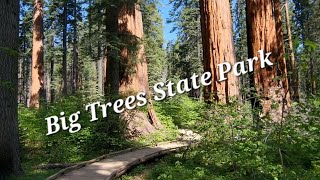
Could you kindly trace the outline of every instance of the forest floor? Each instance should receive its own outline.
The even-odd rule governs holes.
[[[36,168],[42,165],[57,163],[77,163],[89,160],[102,155],[130,148],[136,148],[177,140],[179,133],[189,134],[193,131],[201,135],[201,142],[195,148],[152,160],[155,161],[138,166],[119,179],[127,180],[154,179],[165,180],[206,179],[210,180],[215,179],[320,179],[320,155],[319,151],[320,143],[320,97],[310,98],[306,102],[293,104],[294,113],[289,115],[283,124],[273,124],[267,119],[262,119],[260,123],[261,128],[257,129],[256,123],[252,119],[252,110],[249,103],[243,104],[234,103],[229,105],[215,104],[209,105],[184,96],[180,96],[160,102],[155,102],[155,110],[164,127],[163,129],[134,140],[126,138],[121,135],[122,126],[116,117],[110,117],[107,122],[103,121],[91,124],[84,124],[92,118],[83,116],[81,120],[84,125],[82,130],[76,134],[61,133],[51,136],[45,136],[46,124],[38,122],[43,122],[43,118],[49,114],[57,114],[63,111],[69,114],[76,108],[82,109],[80,100],[87,101],[77,97],[72,97],[52,105],[39,111],[34,111],[23,107],[19,108],[20,132],[20,138],[23,152],[22,160],[25,176],[8,178],[14,180],[42,180],[58,172],[62,168],[52,170]],[[190,129],[191,131],[178,129]]]

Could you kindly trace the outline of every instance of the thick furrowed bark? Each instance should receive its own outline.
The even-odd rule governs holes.
[[[230,5],[228,1],[209,0],[200,0],[201,20],[203,48],[204,66],[204,72],[211,72],[212,76],[212,85],[205,88],[205,100],[210,102],[214,100],[226,103],[230,98],[235,96],[238,97],[239,95],[239,85],[238,78],[230,73],[227,76],[228,80],[221,82],[217,81],[220,79],[218,71],[218,64],[222,63],[227,62],[231,64],[235,64],[236,62],[233,39],[231,14]]]
[[[271,52],[270,61],[274,63],[274,65],[261,69],[261,65],[260,60],[255,62],[254,67],[254,73],[252,76],[252,84],[255,88],[259,96],[255,101],[255,102],[259,101],[264,115],[270,114],[272,119],[279,122],[282,116],[283,110],[287,110],[290,103],[288,88],[286,67],[285,65],[283,39],[281,19],[281,11],[277,0],[247,0],[247,17],[248,39],[248,57],[259,57],[258,51],[262,50],[266,53]],[[283,101],[287,101],[285,107],[282,107]],[[254,107],[257,108],[258,104],[254,104]],[[272,107],[277,104],[277,109]],[[273,15],[273,8],[275,8],[275,12]],[[279,69],[277,72],[276,68]]]

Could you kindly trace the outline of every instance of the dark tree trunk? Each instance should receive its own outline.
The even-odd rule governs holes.
[[[107,51],[108,51],[107,56],[108,61],[107,70],[107,79],[105,83],[105,92],[106,96],[117,96],[119,93],[120,71],[119,73],[120,67],[119,52],[117,48],[108,46]],[[107,13],[106,30],[108,33],[107,41],[110,42],[115,42],[117,41],[118,27],[118,15],[119,7],[113,5],[109,5],[107,8]],[[113,3],[117,4],[115,1]]]
[[[67,7],[67,3],[65,1],[64,5],[63,16],[63,57],[62,68],[63,84],[63,88],[62,92],[65,97],[68,93],[68,89],[67,68],[67,15],[68,11]]]
[[[1,46],[0,53],[0,108],[0,179],[4,179],[5,175],[13,174],[18,175],[22,173],[20,158],[19,144],[18,125],[18,106],[17,102],[18,90],[18,53],[19,31],[19,0],[11,0],[9,1],[1,1],[0,4],[0,48]]]
[[[53,86],[52,87],[52,82],[54,82],[54,72],[55,62],[53,57],[50,57],[49,62],[50,60],[50,83],[51,81],[50,86],[50,102],[53,103],[54,103],[55,99],[55,90]],[[54,36],[51,36],[49,40],[49,44],[53,50],[54,46]]]
[[[74,18],[73,25],[74,30],[73,39],[73,80],[72,78],[73,86],[72,84],[73,89],[73,93],[74,93],[78,90],[79,84],[79,68],[78,61],[79,63],[78,54],[78,41],[77,24],[77,0],[74,0],[74,7],[73,14]]]

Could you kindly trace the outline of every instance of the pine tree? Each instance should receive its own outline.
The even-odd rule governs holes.
[[[299,0],[293,0],[294,4],[294,19],[296,27],[294,30],[297,35],[299,39],[298,44],[300,48],[300,52],[297,58],[299,59],[300,65],[300,69],[299,73],[301,74],[300,79],[301,85],[301,89],[306,95],[313,94],[317,94],[317,79],[319,72],[317,70],[320,64],[316,61],[319,51],[318,45],[319,41],[319,31],[314,31],[314,29],[320,29],[318,21],[320,8],[319,1]]]
[[[62,92],[65,97],[68,93],[68,75],[67,58],[67,38],[68,34],[67,30],[68,24],[68,4],[66,0],[64,3],[63,1],[63,8],[62,19],[63,31],[62,40],[63,46],[62,44],[63,52],[62,71],[63,81],[63,88]]]
[[[78,27],[77,23],[78,17],[78,12],[79,6],[78,8],[77,0],[73,0],[72,4],[73,6],[73,24],[72,22],[73,28],[73,58],[72,77],[72,89],[74,94],[78,89],[79,87],[79,61],[78,42]]]
[[[247,38],[246,21],[245,0],[234,0],[232,4],[233,4],[233,12],[234,32],[234,37],[236,56],[236,60],[240,61],[245,57],[247,57],[247,51],[248,53],[247,46]],[[239,78],[240,82],[239,84],[240,88],[240,92],[242,97],[243,102],[250,98],[249,95],[250,85],[250,81],[249,76],[250,75],[246,74],[245,75],[241,75]]]
[[[24,104],[25,106],[29,106],[30,95],[29,91],[30,89],[31,69],[32,51],[29,49],[32,49],[32,30],[33,6],[33,2],[29,2],[29,0],[25,0],[20,3],[20,14],[21,18],[20,23],[20,42],[20,46],[19,50],[20,58],[20,62],[21,66],[19,74],[20,74],[19,79],[19,94],[20,98],[19,99],[21,104]]]
[[[144,32],[143,42],[145,47],[145,51],[146,57],[148,64],[148,70],[149,84],[153,85],[159,82],[164,81],[163,76],[164,76],[165,64],[166,63],[164,47],[163,48],[164,43],[163,24],[163,20],[158,9],[161,3],[157,0],[145,0],[141,2],[143,26]]]
[[[171,0],[170,2],[174,8],[170,12],[170,18],[166,20],[170,23],[174,23],[174,27],[172,31],[177,33],[177,37],[176,42],[172,43],[168,43],[176,47],[172,47],[179,58],[172,59],[168,57],[168,63],[170,67],[168,71],[170,75],[169,77],[175,81],[182,79],[189,78],[193,73],[200,74],[203,72],[203,58],[202,45],[201,26],[200,21],[199,0]],[[192,90],[188,96],[199,98],[201,90]]]
[[[297,101],[299,101],[300,96],[299,93],[299,88],[300,84],[299,79],[299,75],[295,60],[295,52],[293,42],[293,40],[291,28],[291,20],[289,12],[289,9],[288,0],[285,0],[285,8],[286,20],[286,24],[288,39],[289,48],[290,62],[290,66],[292,74],[290,84],[290,93],[292,97],[292,100]]]

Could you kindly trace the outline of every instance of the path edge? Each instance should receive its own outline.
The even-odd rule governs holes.
[[[139,147],[128,148],[128,149],[118,151],[109,153],[98,157],[94,159],[78,163],[76,165],[66,168],[63,169],[47,178],[45,179],[48,180],[54,180],[62,176],[67,173],[81,168],[89,165],[93,163],[98,162],[104,159],[118,155],[146,148],[150,147],[156,147],[160,145],[167,144],[171,143],[188,142],[188,145],[176,148],[173,148],[165,150],[149,155],[150,156],[155,154],[162,155],[167,154],[171,152],[175,152],[180,151],[181,147],[186,149],[192,145],[193,144],[187,141],[180,141],[176,140],[174,141],[162,142],[154,144],[155,145],[147,145]],[[116,172],[112,174],[112,177],[115,178],[119,177],[125,173],[128,170],[134,166],[140,163],[142,163],[153,158],[158,156],[152,156],[152,157],[143,161],[141,160],[146,158],[147,157],[141,158],[129,164],[128,167],[122,168]],[[158,154],[160,153],[162,153],[163,154]]]
[[[109,178],[110,180],[113,179],[121,177],[123,175],[129,170],[138,165],[146,162],[162,155],[171,154],[169,153],[178,152],[183,150],[187,150],[192,145],[189,143],[184,146],[173,148],[168,149],[164,150],[154,153],[148,155],[144,157],[138,159],[121,168],[116,171],[112,173],[111,177]]]

